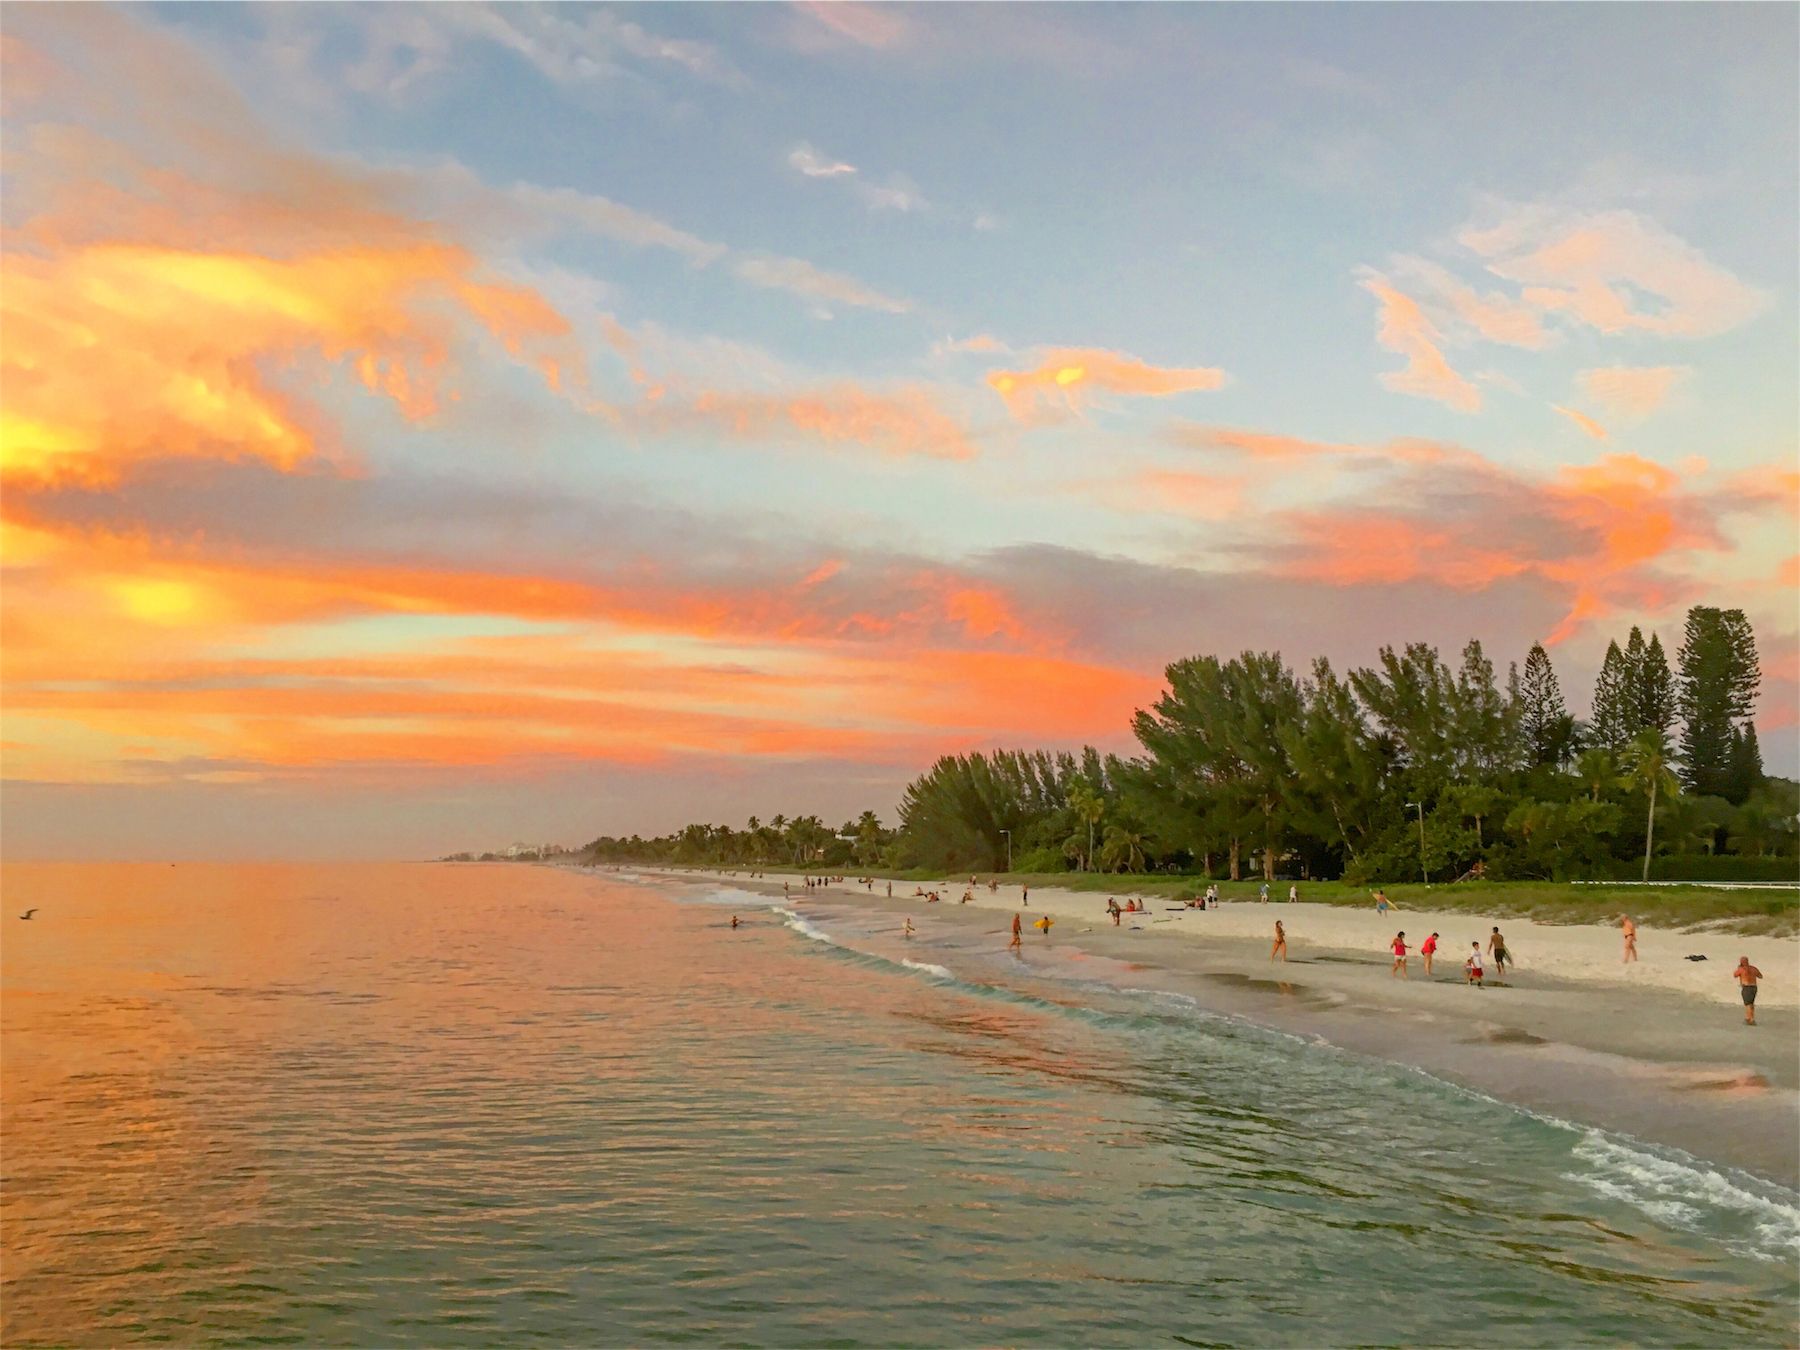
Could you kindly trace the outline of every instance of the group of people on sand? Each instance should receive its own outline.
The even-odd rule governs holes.
[[[1482,941],[1473,939],[1470,952],[1463,963],[1466,984],[1485,988],[1486,965]],[[1504,977],[1507,966],[1512,959],[1504,937],[1497,926],[1492,926],[1486,946],[1485,956],[1493,961],[1497,977]],[[1409,953],[1412,949],[1406,941],[1406,933],[1401,929],[1389,943],[1394,958],[1390,973],[1394,978],[1409,979]],[[1434,964],[1440,945],[1439,933],[1433,931],[1418,949],[1426,978],[1434,978]],[[1278,944],[1286,948],[1278,933]]]

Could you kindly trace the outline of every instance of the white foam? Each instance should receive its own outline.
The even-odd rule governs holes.
[[[774,911],[784,916],[786,926],[813,940],[829,945],[841,947],[843,945],[816,927],[797,913],[784,907],[776,906]]]
[[[1729,1176],[1696,1160],[1682,1161],[1655,1153],[1589,1128],[1573,1150],[1587,1168],[1568,1177],[1609,1198],[1628,1203],[1671,1225],[1691,1230],[1750,1225],[1756,1234],[1755,1242],[1741,1243],[1726,1239],[1727,1244],[1763,1259],[1791,1261],[1800,1255],[1800,1203],[1751,1178]]]
[[[918,962],[902,957],[899,963],[904,967],[925,973],[935,978],[949,980],[955,978],[952,972],[943,966],[924,962]]]

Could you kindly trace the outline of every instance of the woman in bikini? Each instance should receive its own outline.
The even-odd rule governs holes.
[[[1270,959],[1272,963],[1278,956],[1283,963],[1287,963],[1287,942],[1283,925],[1280,920],[1275,920],[1275,935]]]

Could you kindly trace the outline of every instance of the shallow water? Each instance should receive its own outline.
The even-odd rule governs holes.
[[[1800,1198],[1765,1184],[1513,1109],[1420,1074],[1204,1013],[1181,997],[1132,990],[1119,963],[1011,959],[983,934],[897,936],[892,918],[842,905],[782,910],[726,886],[628,881],[516,866],[92,866],[7,866],[4,971],[3,1333],[6,1344],[178,1342],[948,1344],[1793,1343]]]

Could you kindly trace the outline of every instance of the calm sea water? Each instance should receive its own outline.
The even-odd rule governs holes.
[[[1019,967],[985,937],[900,941],[889,918],[829,905],[792,916],[724,885],[635,882],[514,866],[91,866],[5,868],[1,1330],[7,1345],[259,1342],[421,1344],[1388,1344],[1793,1344],[1800,1196],[1506,1107],[1417,1074],[1207,1014],[1177,998],[1110,987],[1076,966]]]

